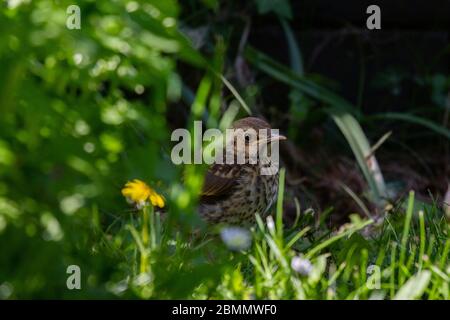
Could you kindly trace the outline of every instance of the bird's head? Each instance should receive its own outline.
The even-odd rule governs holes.
[[[232,129],[233,129],[231,136],[227,136],[227,146],[232,144],[234,155],[243,156],[246,164],[250,158],[256,156],[257,159],[261,159],[261,153],[266,151],[264,154],[271,153],[271,147],[273,142],[278,142],[287,138],[279,133],[278,130],[272,129],[266,121],[255,117],[246,117],[233,123]]]

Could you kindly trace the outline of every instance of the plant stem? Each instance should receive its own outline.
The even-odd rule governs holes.
[[[143,208],[142,223],[142,231],[141,235],[142,239],[143,249],[141,252],[140,263],[140,273],[144,273],[147,272],[148,266],[148,248],[149,236],[149,232],[148,228],[149,220],[148,206],[144,206]]]

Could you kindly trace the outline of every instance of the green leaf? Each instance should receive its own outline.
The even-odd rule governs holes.
[[[283,223],[282,219],[283,213],[283,202],[285,183],[285,168],[281,168],[280,170],[279,179],[279,188],[277,197],[276,214],[276,223],[278,240],[281,241],[283,240]]]
[[[290,64],[293,71],[299,75],[303,75],[304,71],[303,64],[303,60],[300,48],[296,40],[295,35],[287,20],[280,18],[280,22],[284,31],[288,45],[289,51]]]
[[[372,149],[368,140],[362,129],[356,119],[350,114],[338,108],[331,108],[327,110],[343,134],[353,152],[357,161],[372,192],[373,201],[380,206],[383,206],[387,194],[385,182],[377,161],[372,152]]]
[[[373,118],[380,118],[387,119],[400,120],[420,125],[425,127],[449,139],[450,139],[450,130],[429,120],[412,114],[406,113],[401,113],[390,112],[378,114],[373,116]]]
[[[408,300],[417,299],[421,297],[425,291],[430,281],[431,277],[431,271],[427,270],[418,273],[408,280],[399,290],[395,296],[393,300]]]
[[[273,78],[282,82],[299,90],[313,98],[326,104],[337,106],[341,109],[360,117],[359,111],[354,108],[349,102],[327,89],[317,84],[304,76],[301,76],[292,71],[289,67],[279,63],[263,53],[251,47],[247,47],[244,53],[246,58],[253,64],[262,71],[273,77]]]
[[[302,55],[294,33],[287,20],[280,17],[280,22],[285,34],[288,45],[290,62],[290,65],[293,71],[300,76],[304,75],[303,60]],[[301,91],[297,89],[292,88],[289,94],[290,104],[290,113],[294,116],[292,117],[300,120],[304,120],[306,118],[309,105]],[[292,130],[295,128],[289,128],[289,133],[295,135],[298,130]],[[298,126],[294,124],[290,124],[297,129]]]
[[[314,255],[338,240],[342,238],[347,236],[349,237],[354,233],[360,230],[373,223],[373,219],[368,219],[370,220],[362,221],[363,220],[355,222],[347,226],[347,228],[339,233],[328,239],[320,243],[306,253],[305,257],[310,258],[314,256]]]
[[[281,17],[287,18],[290,19],[292,18],[292,12],[290,4],[291,3],[287,0],[256,0],[257,9],[259,14],[266,14],[272,12],[273,12]]]

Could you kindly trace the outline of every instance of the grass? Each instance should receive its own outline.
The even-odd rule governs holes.
[[[449,227],[442,213],[436,205],[418,209],[415,205],[414,191],[410,193],[407,201],[388,214],[382,223],[376,223],[372,220],[364,220],[355,215],[351,216],[351,222],[336,230],[331,230],[324,225],[313,226],[311,213],[303,214],[294,226],[287,227],[283,225],[282,210],[284,175],[283,169],[280,176],[280,191],[273,218],[264,219],[258,216],[256,225],[251,228],[252,244],[247,248],[236,252],[228,249],[226,244],[220,240],[214,228],[206,229],[196,236],[187,238],[176,232],[174,237],[153,210],[149,210],[150,220],[141,220],[151,224],[141,230],[150,230],[151,241],[144,248],[138,232],[133,231],[135,265],[138,265],[139,252],[146,252],[149,268],[147,274],[134,271],[126,275],[125,289],[117,295],[125,297],[131,293],[141,298],[231,299],[449,299],[450,270],[449,257],[450,240],[448,236]],[[301,258],[303,269],[294,265],[293,260]]]

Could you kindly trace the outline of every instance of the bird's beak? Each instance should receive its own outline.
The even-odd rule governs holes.
[[[277,134],[272,133],[270,137],[268,138],[268,142],[275,141],[286,140],[287,138],[285,136]]]

